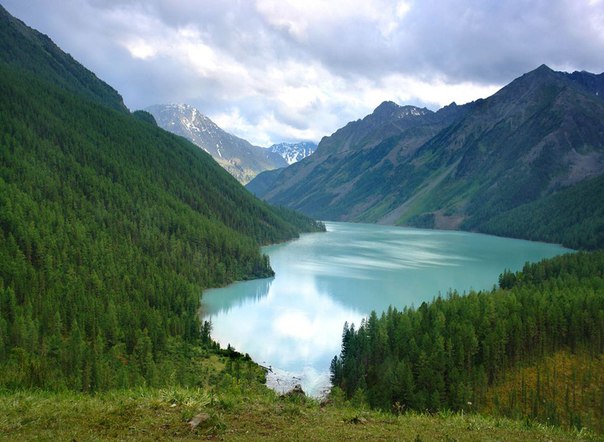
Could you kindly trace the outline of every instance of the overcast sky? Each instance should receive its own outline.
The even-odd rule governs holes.
[[[432,111],[454,101],[459,104],[490,95],[520,75],[544,63],[559,71],[585,70],[597,73],[604,71],[604,0],[172,0],[0,0],[8,11],[32,27],[50,36],[59,46],[119,91],[132,111],[154,104],[185,103],[195,106],[224,129],[263,147],[279,141],[313,140],[317,142],[350,121],[367,115],[384,100],[429,107]]]

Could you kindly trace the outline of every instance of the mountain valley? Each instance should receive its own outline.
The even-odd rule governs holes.
[[[253,192],[273,204],[285,205],[320,219],[368,222],[436,228],[499,232],[494,226],[502,224],[498,219],[527,204],[547,203],[549,196],[596,178],[604,172],[604,101],[599,93],[604,76],[582,72],[566,74],[542,66],[514,80],[491,97],[459,106],[454,103],[435,112],[410,106],[399,106],[391,102],[382,103],[371,115],[347,125],[321,141],[314,155],[283,170],[264,172],[246,186]],[[568,238],[564,228],[548,238],[579,248],[587,244],[602,246],[604,240],[597,223],[586,227],[582,238]],[[576,198],[574,203],[585,205],[584,210],[595,210],[602,205],[602,197]],[[532,239],[544,239],[536,234]]]
[[[12,15],[0,4],[0,440],[601,440],[604,433],[604,74],[557,72],[542,64],[487,98],[435,110],[385,101],[370,114],[323,138],[318,146],[311,142],[280,143],[262,149],[223,130],[191,105],[162,105],[131,112],[121,94],[51,40]],[[299,356],[306,363],[325,343],[329,320],[342,350],[322,370],[331,389],[324,398],[309,397],[300,387],[281,395],[267,387],[267,377],[283,368],[267,364],[242,347],[244,336],[276,354],[281,351],[287,364]],[[464,282],[457,292],[454,279],[463,270],[459,263],[485,261],[484,250],[517,258],[505,242],[544,246],[511,237],[562,244],[581,251],[545,244],[552,254],[531,256],[522,268],[501,268],[477,291]],[[274,98],[275,77],[301,84],[318,72],[305,61],[302,77],[293,68],[258,78],[235,69],[241,87]],[[210,288],[240,287],[244,295],[218,297],[217,304],[241,327],[223,343],[203,302]],[[123,41],[111,58],[116,75],[132,74],[117,65],[128,57],[146,68],[155,64],[152,41]],[[405,301],[403,288],[419,293],[414,277],[435,270],[446,282],[417,301]],[[286,105],[303,111],[304,120],[324,96],[314,100],[311,87]],[[84,2],[91,10],[112,3],[111,15],[130,18],[130,3]],[[310,338],[298,348],[275,339],[280,336]],[[178,40],[199,37],[187,25],[177,30]],[[299,132],[275,128],[274,133],[315,133],[296,120]],[[435,229],[466,230],[511,238],[485,238],[475,232],[437,232]],[[346,279],[332,284],[336,297],[327,296],[329,275]],[[390,225],[324,224],[319,219]],[[343,301],[355,299],[373,311],[347,307]],[[388,308],[374,302],[393,288]],[[232,65],[217,55],[199,63]],[[216,47],[190,45],[208,55],[218,54]],[[463,250],[473,236],[476,253],[464,255]],[[387,275],[402,267],[409,271],[398,280]],[[268,301],[275,301],[276,319],[271,320]],[[294,243],[305,252],[284,253]],[[272,296],[271,287],[281,289],[288,296]],[[449,254],[443,253],[444,235],[450,240]],[[300,311],[304,302],[317,316]],[[309,244],[330,252],[321,256]]]

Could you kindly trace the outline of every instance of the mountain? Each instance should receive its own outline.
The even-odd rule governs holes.
[[[0,4],[0,62],[5,65],[16,67],[20,70],[45,78],[48,82],[79,94],[97,103],[105,105],[121,112],[128,112],[122,98],[116,90],[102,81],[94,74],[56,46],[49,37],[27,26],[21,21],[11,15]]]
[[[502,234],[500,217],[516,215],[530,217],[530,211],[511,212],[518,207],[543,201],[550,196],[596,178],[604,173],[604,102],[601,92],[604,76],[582,72],[570,74],[553,71],[544,65],[514,80],[491,97],[460,106],[449,105],[436,112],[385,102],[364,119],[352,122],[321,141],[315,154],[283,170],[261,174],[248,185],[248,189],[270,202],[295,208],[317,218],[478,231]],[[548,224],[538,228],[531,219],[522,221],[527,231],[538,232],[532,239],[558,238],[573,247],[604,246],[604,239],[593,222],[578,235],[566,235],[573,225],[561,226],[546,218]],[[583,198],[575,192],[562,193],[581,199],[585,211],[596,212],[598,200],[593,198],[593,186],[603,186],[600,180],[580,188],[590,193]],[[526,237],[521,229],[516,229],[515,236]]]
[[[306,142],[290,143],[282,142],[284,143],[274,144],[268,148],[270,151],[278,154],[285,159],[288,165],[290,165],[301,160],[310,155],[316,150],[317,146],[314,142]]]
[[[565,76],[574,82],[581,87],[588,93],[595,95],[601,98],[604,98],[604,74],[595,74],[584,71],[579,72],[577,71],[569,74],[567,73],[559,73]]]
[[[392,102],[384,102],[371,114],[362,119],[349,123],[329,137],[324,137],[313,155],[282,170],[264,172],[246,186],[257,195],[279,205],[290,205],[304,212],[312,213],[323,219],[359,221],[374,221],[365,216],[364,212],[382,201],[380,193],[387,194],[391,189],[379,190],[379,187],[396,185],[389,180],[395,167],[399,167],[423,144],[452,122],[462,117],[473,105],[458,106],[454,103],[436,112],[412,106],[400,106]]]
[[[202,289],[238,280],[273,275],[269,263],[258,246],[296,237],[299,232],[322,227],[290,210],[274,208],[252,196],[206,153],[188,141],[158,128],[147,113],[130,114],[122,106],[119,94],[61,51],[51,41],[0,9],[0,48],[10,48],[10,56],[3,51],[0,60],[0,389],[38,388],[89,391],[119,387],[187,383],[191,379],[183,363],[199,344],[200,331],[198,313]]]
[[[248,182],[259,173],[263,171],[285,167],[287,163],[282,156],[260,147],[254,146],[247,141],[237,137],[225,131],[216,125],[213,121],[193,107],[184,104],[176,105],[155,105],[145,109],[154,116],[159,126],[168,131],[186,138],[207,152],[222,166],[239,181],[244,184]]]

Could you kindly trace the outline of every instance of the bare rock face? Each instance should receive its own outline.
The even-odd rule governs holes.
[[[293,164],[311,155],[316,150],[317,146],[314,142],[306,142],[290,143],[282,142],[284,143],[275,144],[269,147],[271,151],[280,155],[284,158],[289,165]]]
[[[256,146],[225,131],[194,107],[184,104],[173,104],[171,105],[156,105],[148,107],[146,111],[153,115],[158,125],[162,128],[177,135],[183,136],[211,155],[216,161],[240,182],[245,184],[262,171],[271,170],[287,166],[286,160],[280,155],[268,149]]]

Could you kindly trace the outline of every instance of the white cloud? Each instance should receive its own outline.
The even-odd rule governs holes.
[[[157,54],[157,49],[143,39],[138,38],[134,38],[124,42],[123,44],[129,52],[133,58],[136,58],[144,60],[153,57]]]
[[[182,0],[175,2],[164,0],[4,0],[3,5],[16,16],[55,39],[58,44],[122,93],[127,105],[134,109],[165,102],[185,102],[196,106],[225,129],[258,145],[301,139],[319,140],[350,121],[363,117],[384,100],[437,108],[453,101],[462,103],[489,95],[518,76],[544,63],[556,69],[604,71],[604,3],[600,0],[572,0],[487,2],[430,0],[308,0],[302,1],[268,0],[242,1]]]
[[[389,21],[387,17],[391,15],[392,9],[390,1],[344,0],[333,0],[329,1],[319,0],[292,1],[276,0],[256,0],[256,6],[261,15],[272,25],[285,30],[294,38],[305,41],[310,37],[309,33],[320,27],[324,27],[330,24],[352,21],[363,21],[378,23]]]

